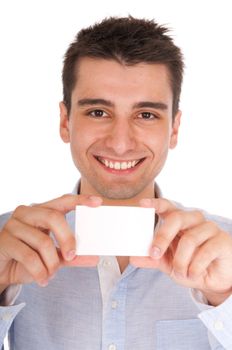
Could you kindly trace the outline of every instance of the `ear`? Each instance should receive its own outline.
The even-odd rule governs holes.
[[[70,141],[69,123],[69,119],[66,104],[65,106],[64,102],[60,102],[59,104],[60,112],[60,134],[61,138],[65,143],[69,143]]]
[[[169,148],[172,149],[176,147],[178,139],[178,136],[180,124],[182,112],[179,110],[176,114],[173,121],[172,126],[172,130],[170,140]]]

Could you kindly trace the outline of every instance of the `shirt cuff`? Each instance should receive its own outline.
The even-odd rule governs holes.
[[[199,309],[201,311],[198,316],[210,332],[209,333],[209,339],[212,349],[232,349],[232,295],[223,302],[223,303],[216,307],[207,304],[207,301],[201,292],[197,290],[192,289],[191,292],[192,299]],[[218,342],[220,343],[222,347],[218,347]]]

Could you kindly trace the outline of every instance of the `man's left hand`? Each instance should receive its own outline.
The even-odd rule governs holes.
[[[226,232],[222,230],[213,222],[206,220],[203,214],[199,211],[186,211],[178,209],[173,203],[165,199],[160,198],[158,199],[146,199],[141,201],[141,206],[146,207],[155,208],[156,214],[162,219],[162,223],[156,231],[150,252],[150,257],[130,257],[130,263],[139,267],[152,268],[156,268],[167,274],[176,282],[184,286],[197,289],[201,291],[211,305],[218,305],[231,295],[232,291],[232,237]]]

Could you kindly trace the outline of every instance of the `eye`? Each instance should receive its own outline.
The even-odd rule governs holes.
[[[154,114],[150,112],[143,112],[141,113],[140,114],[141,117],[139,118],[146,120],[151,120],[156,119],[159,117]]]
[[[96,118],[106,117],[107,116],[107,112],[106,114],[103,110],[97,109],[95,110],[93,110],[88,113],[88,115],[89,115]]]

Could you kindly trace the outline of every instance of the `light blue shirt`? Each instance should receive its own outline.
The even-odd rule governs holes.
[[[23,286],[13,305],[0,307],[0,348],[8,331],[9,333],[10,350],[17,350],[142,350],[209,350],[232,349],[232,297],[228,298],[223,304],[214,308],[196,302],[191,296],[189,289],[176,284],[166,275],[155,269],[147,269],[137,268],[129,265],[116,283],[108,297],[103,316],[103,307],[98,268],[81,268],[77,267],[61,269],[47,287],[43,288],[34,283]],[[214,216],[207,216],[207,219],[215,221],[220,227],[228,232],[232,233],[232,221]],[[67,214],[67,220],[70,226],[74,228],[74,212]],[[0,217],[0,227],[2,227],[9,216],[7,214]]]

